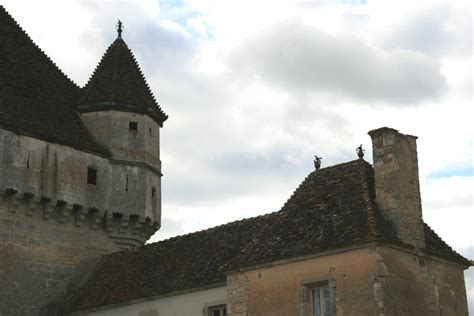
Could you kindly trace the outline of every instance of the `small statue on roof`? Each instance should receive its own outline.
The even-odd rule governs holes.
[[[362,143],[360,146],[356,148],[357,156],[358,154],[359,159],[362,159],[364,156],[365,151],[362,147]]]
[[[314,165],[316,170],[319,170],[321,166],[321,163],[322,157],[317,157],[319,156],[315,155]]]
[[[116,26],[118,34],[118,38],[121,38],[121,36],[123,29],[123,24],[119,19],[117,25],[118,26]]]

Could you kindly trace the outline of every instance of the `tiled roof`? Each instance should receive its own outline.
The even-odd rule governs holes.
[[[123,251],[105,256],[87,281],[78,290],[69,304],[69,309],[82,310],[189,289],[202,287],[225,281],[225,272],[233,269],[319,253],[324,251],[376,241],[403,247],[410,247],[398,240],[393,225],[384,219],[374,203],[373,170],[369,164],[361,159],[312,172],[301,184],[279,212],[234,222],[202,231],[151,244],[134,250]],[[466,265],[466,259],[456,253],[426,226],[427,253]]]
[[[446,243],[424,222],[425,241],[426,247],[425,251],[429,254],[438,257],[442,258],[469,266],[470,264],[469,260],[465,258],[454,250]]]
[[[75,102],[80,92],[80,88],[63,74],[59,68],[37,47],[29,37],[6,11],[4,7],[0,5],[0,128],[24,135],[55,143],[59,143],[79,149],[103,155],[108,155],[108,151],[97,143],[87,131],[75,109]]]
[[[114,109],[123,111],[147,114],[152,117],[161,127],[167,116],[158,105],[131,51],[120,36],[108,48],[85,87],[78,102],[78,111],[85,112]]]

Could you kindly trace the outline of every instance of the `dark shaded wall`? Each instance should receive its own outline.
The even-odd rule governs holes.
[[[79,222],[75,213],[65,218],[60,215],[56,207],[47,220],[44,215],[48,210],[47,203],[38,203],[37,208],[32,212],[28,212],[29,204],[21,202],[12,213],[12,202],[4,195],[0,199],[0,315],[37,315],[41,312],[47,315],[52,314],[52,310],[47,310],[46,306],[58,299],[62,301],[68,287],[79,281],[84,274],[91,269],[96,260],[106,253],[119,250],[119,246],[108,237],[101,220],[97,220],[92,212]]]

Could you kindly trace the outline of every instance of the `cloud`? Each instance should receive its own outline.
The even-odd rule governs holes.
[[[390,48],[399,48],[422,52],[434,56],[458,55],[472,56],[472,5],[468,2],[458,1],[455,6],[451,3],[445,2],[438,3],[434,2],[431,6],[421,6],[407,13],[403,16],[398,16],[396,21],[389,31],[381,34],[380,37],[384,46]]]
[[[298,20],[293,20],[280,23],[263,31],[245,42],[229,56],[230,71],[249,80],[262,80],[274,84],[281,89],[288,89],[294,93],[329,93],[344,96],[362,101],[375,101],[410,105],[427,100],[438,100],[448,86],[440,70],[440,63],[424,54],[404,50],[384,51],[370,45],[357,37],[346,34],[331,34],[323,32],[316,28],[307,26]]]

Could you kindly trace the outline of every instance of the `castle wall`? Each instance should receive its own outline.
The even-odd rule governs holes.
[[[0,195],[0,315],[38,315],[42,311],[47,315],[54,315],[46,305],[61,299],[60,295],[66,292],[67,286],[74,286],[91,267],[100,256],[120,249],[120,246],[111,239],[104,228],[104,219],[93,212],[81,213],[75,211],[66,216],[61,207],[52,206],[46,201],[23,201],[16,205],[16,201],[4,195]]]
[[[147,239],[159,228],[160,216],[159,174],[144,164],[131,164],[90,154],[65,146],[46,142],[0,129],[0,315],[35,315],[45,310],[45,315],[54,315],[55,301],[65,302],[59,295],[65,294],[66,286],[75,286],[96,261],[104,254],[144,244]],[[88,184],[88,167],[92,167],[97,171],[96,184]],[[152,187],[157,187],[152,200]]]
[[[160,127],[156,122],[147,115],[135,113],[110,110],[111,111],[99,111],[82,113],[81,118],[87,128],[97,141],[108,148],[112,153],[113,159],[118,160],[144,162],[156,169],[157,171],[161,170],[159,142]],[[136,123],[136,130],[130,130],[130,122]]]
[[[47,198],[53,200],[63,201],[71,205],[78,205],[85,209],[93,208],[110,213],[120,213],[127,217],[139,214],[145,221],[148,216],[150,221],[159,225],[161,210],[160,181],[161,175],[145,164],[135,163],[105,158],[84,152],[62,145],[49,143],[0,129],[0,190],[12,189],[23,194],[31,194],[38,198]],[[97,170],[97,184],[89,184],[87,179],[89,166]],[[155,194],[151,191],[155,187]]]

